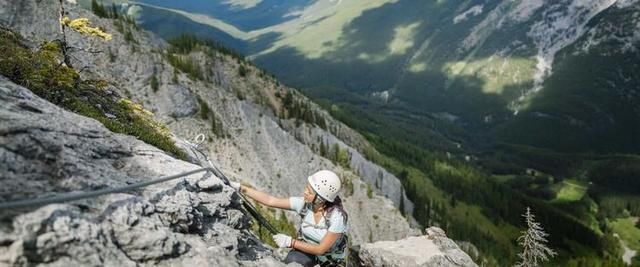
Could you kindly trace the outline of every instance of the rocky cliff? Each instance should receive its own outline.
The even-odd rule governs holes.
[[[179,71],[167,61],[165,50],[168,45],[153,35],[139,30],[133,25],[117,25],[117,21],[99,18],[70,2],[64,2],[69,17],[86,17],[114,36],[111,42],[103,42],[68,31],[67,40],[75,49],[72,53],[73,65],[82,69],[81,78],[108,80],[108,87],[144,105],[179,138],[190,138],[201,132],[208,136],[204,148],[227,175],[277,195],[301,195],[306,175],[318,169],[326,168],[335,170],[350,183],[344,195],[346,208],[350,215],[350,232],[354,245],[379,240],[395,240],[417,233],[396,208],[403,198],[407,214],[411,213],[411,202],[403,195],[398,178],[361,156],[359,151],[370,146],[360,135],[335,120],[312,103],[307,104],[328,122],[326,127],[279,117],[280,103],[273,95],[293,90],[260,75],[260,70],[221,53],[207,59],[201,52],[189,54],[206,70],[206,79],[194,79]],[[0,263],[11,265],[49,264],[54,265],[188,265],[201,264],[223,266],[279,265],[268,249],[248,231],[249,218],[238,210],[239,201],[236,195],[212,175],[198,174],[125,194],[117,194],[36,209],[3,211],[1,215]],[[110,132],[98,122],[66,111],[31,94],[28,90],[2,78],[0,85],[1,100],[0,153],[3,163],[0,173],[2,201],[48,196],[66,192],[85,191],[118,186],[193,169],[199,166],[172,158],[160,150],[131,137]],[[34,44],[60,38],[58,23],[58,1],[25,1],[21,3],[0,0],[1,23],[20,32]],[[332,161],[319,153],[317,143],[339,147],[348,151],[351,161],[345,166]],[[248,75],[238,75],[240,66],[250,69]],[[151,76],[160,84],[154,89],[150,83]],[[295,92],[296,100],[309,101]],[[202,116],[206,106],[208,119]]]
[[[250,219],[242,212],[238,195],[220,179],[208,173],[190,175],[180,179],[146,187],[133,192],[107,195],[66,204],[53,204],[38,208],[27,208],[0,211],[0,265],[13,266],[41,265],[45,266],[80,265],[138,266],[143,265],[176,266],[206,265],[213,266],[281,266],[278,257],[249,231]],[[110,187],[117,187],[162,176],[198,169],[199,166],[173,158],[162,151],[130,136],[112,133],[98,122],[64,110],[36,96],[28,90],[11,82],[0,75],[0,118],[3,122],[0,128],[0,154],[4,163],[0,169],[1,197],[3,202],[20,199],[44,197],[63,193],[87,191]],[[429,236],[418,236],[396,241],[384,241],[358,246],[352,253],[352,266],[476,266],[466,254],[439,230]],[[366,221],[362,218],[352,218],[357,222]]]
[[[217,177],[205,174],[194,174],[181,179],[147,187],[130,193],[114,194],[67,204],[55,204],[36,209],[2,210],[0,214],[3,222],[0,226],[0,266],[64,265],[99,266],[177,265],[188,266],[200,265],[219,266],[282,266],[267,248],[248,231],[248,217],[239,210],[239,197]],[[0,77],[0,117],[3,123],[0,129],[0,154],[4,163],[0,169],[1,201],[50,196],[61,193],[96,190],[101,188],[122,186],[130,183],[196,169],[200,166],[172,158],[162,151],[132,137],[110,132],[98,122],[66,111],[39,98],[27,90]]]
[[[148,32],[137,29],[134,25],[119,24],[115,20],[98,18],[91,11],[85,10],[70,2],[65,2],[66,11],[71,18],[85,17],[114,36],[109,42],[68,32],[67,37],[70,46],[80,48],[72,51],[74,66],[86,69],[80,74],[86,79],[103,79],[110,82],[112,89],[120,92],[154,112],[156,118],[167,125],[177,136],[189,139],[200,133],[207,133],[207,143],[203,145],[211,152],[209,156],[215,161],[231,176],[278,195],[294,195],[301,194],[305,179],[309,173],[321,168],[334,169],[347,178],[351,176],[356,194],[346,197],[345,203],[354,214],[351,218],[366,218],[361,222],[351,221],[361,226],[353,227],[355,242],[398,239],[414,233],[395,207],[399,206],[401,193],[400,183],[397,178],[380,167],[364,159],[354,147],[368,146],[365,139],[324,112],[329,130],[325,130],[315,125],[294,123],[296,119],[279,119],[269,103],[277,91],[283,94],[291,89],[283,86],[272,79],[260,77],[260,70],[244,64],[250,73],[243,77],[237,74],[241,64],[235,59],[220,53],[209,59],[202,53],[192,53],[191,58],[201,66],[206,80],[192,79],[169,63],[164,51],[169,45]],[[3,13],[13,13],[6,25],[17,30],[34,43],[60,38],[59,28],[49,26],[57,23],[59,3],[48,1],[30,1],[20,4],[2,1]],[[322,139],[328,147],[336,144],[350,151],[353,159],[348,168],[338,166],[312,149],[312,145]],[[224,137],[214,135],[211,120],[203,120],[198,112],[204,106],[210,110]],[[295,91],[294,97],[319,110],[317,106]],[[156,76],[160,84],[155,92],[150,85],[151,76]],[[411,214],[411,203],[404,195],[406,214]],[[366,193],[369,188],[393,200]],[[359,216],[359,210],[367,210],[367,216]]]
[[[456,243],[446,237],[442,229],[435,227],[426,228],[427,235],[410,237],[396,241],[380,241],[373,243],[364,244],[355,248],[352,260],[355,266],[387,266],[392,267],[415,266],[443,267],[468,266],[477,266],[468,255],[464,253]]]

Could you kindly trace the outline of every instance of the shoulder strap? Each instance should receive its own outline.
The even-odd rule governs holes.
[[[301,220],[300,227],[299,225],[298,232],[298,239],[302,239],[302,227],[304,223],[305,217],[308,212],[309,208],[309,206],[306,202],[305,204],[304,202],[302,210],[299,213]]]
[[[299,214],[300,215],[303,220],[304,218],[310,209],[310,205],[308,203],[304,203],[303,206],[303,207]]]

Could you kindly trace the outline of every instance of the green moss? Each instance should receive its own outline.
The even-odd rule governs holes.
[[[139,105],[104,90],[108,83],[101,80],[82,80],[74,69],[61,64],[62,58],[60,47],[56,42],[46,42],[38,49],[33,51],[22,44],[22,38],[17,34],[7,30],[0,30],[0,74],[5,76],[12,81],[29,89],[39,96],[59,106],[84,116],[98,120],[110,130],[117,133],[122,133],[134,136],[143,141],[182,159],[186,158],[183,152],[177,148],[170,137],[167,129],[161,124],[153,120],[151,113],[145,110]]]

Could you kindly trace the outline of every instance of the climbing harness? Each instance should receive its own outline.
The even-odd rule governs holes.
[[[329,266],[347,266],[348,257],[347,253],[346,253],[349,241],[348,235],[346,232],[341,235],[340,239],[336,241],[337,243],[332,246],[329,252],[326,253],[317,257],[320,262],[320,267]],[[300,213],[302,223],[298,231],[298,236],[301,238],[303,235],[302,231],[302,227],[306,225],[316,229],[329,229],[331,225],[331,221],[323,213],[322,215],[325,225],[323,226],[312,224],[306,221],[305,218],[307,214],[312,208],[312,203],[305,203]]]

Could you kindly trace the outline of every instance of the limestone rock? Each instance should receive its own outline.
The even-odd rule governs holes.
[[[379,166],[365,159],[355,148],[361,150],[367,146],[365,138],[332,117],[315,104],[310,102],[310,108],[326,117],[328,131],[312,125],[303,124],[297,128],[294,119],[282,120],[269,110],[265,103],[275,96],[266,94],[267,90],[290,90],[272,80],[258,77],[259,70],[251,68],[251,74],[244,77],[237,77],[237,60],[220,54],[213,60],[194,52],[194,59],[210,77],[212,82],[190,80],[185,74],[178,72],[177,81],[173,80],[175,69],[164,59],[161,52],[168,44],[151,33],[131,27],[127,30],[138,43],[127,43],[124,35],[115,29],[113,20],[98,17],[70,1],[65,1],[65,9],[71,18],[86,17],[96,26],[104,29],[113,35],[113,39],[108,42],[80,35],[71,31],[66,35],[70,46],[84,48],[73,51],[73,65],[78,68],[87,67],[80,75],[86,79],[104,79],[115,85],[113,89],[139,103],[149,110],[178,137],[190,139],[204,133],[206,141],[200,147],[231,179],[240,180],[275,195],[282,196],[302,196],[306,176],[320,169],[333,169],[341,176],[355,180],[352,195],[343,194],[349,212],[352,243],[358,243],[382,240],[394,240],[414,234],[417,230],[397,211],[400,199],[404,199],[405,214],[412,214],[412,203],[404,196],[398,179]],[[54,25],[58,18],[57,1],[28,0],[28,5],[8,0],[0,0],[0,9],[5,8],[19,14],[10,16],[9,22],[0,20],[1,24],[20,31],[34,43],[58,38],[57,29],[38,25]],[[337,144],[353,155],[350,168],[343,168],[318,154],[313,148],[322,139],[329,145]],[[198,108],[198,96],[207,103],[220,128],[225,132],[226,137],[218,137],[212,130],[212,120],[203,120],[194,114]],[[154,75],[158,78],[159,89],[156,93],[150,88],[149,80]],[[114,164],[126,169],[129,162],[119,158]],[[187,151],[188,162],[197,163],[197,156]],[[288,216],[293,222],[298,222],[298,216],[289,212]],[[178,140],[178,147],[185,148],[190,145]],[[142,167],[137,174],[149,176]],[[237,97],[239,91],[247,98],[242,100]],[[366,193],[369,187],[373,189],[372,197]],[[35,16],[19,20],[18,16]],[[84,51],[104,51],[97,54]],[[132,148],[123,147],[123,153]],[[178,222],[183,227],[188,226]]]
[[[363,244],[353,250],[352,257],[353,266],[371,266],[408,267],[421,266],[438,267],[477,266],[469,256],[461,250],[454,241],[446,237],[441,229],[437,228],[428,228],[427,233],[436,233],[430,235],[409,237],[398,241],[382,241],[371,243]]]
[[[416,232],[397,209],[400,199],[404,199],[406,214],[411,214],[412,204],[403,194],[398,179],[360,154],[369,145],[364,138],[311,103],[312,109],[326,115],[328,130],[304,123],[298,128],[293,119],[281,120],[264,103],[272,100],[265,90],[290,90],[272,80],[259,78],[257,68],[241,79],[237,77],[237,61],[221,54],[207,62],[200,62],[204,57],[195,58],[209,72],[211,82],[189,80],[182,72],[173,80],[175,70],[161,55],[167,44],[154,35],[131,27],[128,31],[138,43],[126,43],[124,35],[115,29],[112,20],[100,18],[68,0],[64,6],[70,17],[84,17],[113,35],[113,40],[106,42],[69,32],[67,38],[71,46],[85,48],[72,52],[74,67],[87,67],[80,75],[86,79],[104,79],[113,84],[116,91],[145,106],[177,136],[189,139],[203,133],[206,139],[200,148],[232,179],[245,182],[277,196],[301,196],[307,175],[320,169],[331,169],[353,181],[353,192],[343,194],[345,206],[348,210],[351,241],[356,244],[380,240],[393,240],[406,237]],[[41,229],[52,229],[46,212],[67,214],[69,224],[80,225],[97,238],[70,241],[47,237],[49,243],[100,254],[104,265],[279,266],[279,262],[263,244],[247,231],[250,219],[241,211],[239,197],[217,177],[201,173],[136,191],[36,209],[2,213],[0,222],[30,218],[26,225],[43,225]],[[170,158],[166,154],[131,137],[111,133],[95,121],[62,110],[34,96],[26,90],[6,81],[0,81],[0,101],[0,162],[11,162],[0,166],[0,201],[117,186],[193,169],[198,166]],[[59,38],[57,1],[28,0],[24,1],[0,0],[0,24],[19,31],[34,43]],[[42,251],[33,242],[42,234],[37,231],[19,231],[0,223],[0,265],[92,265],[94,258],[85,258],[82,253],[71,255]],[[336,165],[313,149],[319,140],[338,145],[353,155],[348,169]],[[212,133],[212,121],[193,116],[198,108],[198,96],[207,103],[227,137],[219,137]],[[148,83],[153,74],[159,80],[159,91],[153,92]],[[186,150],[189,163],[199,163],[198,155]],[[177,146],[187,150],[191,145],[176,137]],[[299,216],[286,213],[296,223]],[[247,99],[239,99],[236,93],[242,93]],[[374,189],[372,194],[366,194],[369,186]],[[94,55],[85,51],[104,51]],[[46,255],[48,262],[40,261]]]
[[[180,85],[165,85],[160,92],[163,98],[163,101],[169,110],[169,115],[175,118],[181,118],[190,116],[195,114],[198,110],[198,106],[194,94],[189,91],[189,89],[184,86]]]
[[[280,266],[278,259],[273,258],[272,253],[247,230],[249,226],[247,215],[240,211],[234,191],[212,174],[198,173],[125,193],[108,195],[62,204],[53,204],[37,208],[27,208],[16,210],[0,210],[0,219],[11,224],[1,223],[0,266],[67,266],[72,265],[91,266],[188,265],[237,266],[256,261],[267,266]],[[108,187],[119,187],[133,182],[146,180],[196,169],[201,167],[169,157],[163,152],[132,137],[110,132],[97,121],[71,113],[39,98],[26,89],[0,77],[0,161],[11,164],[0,164],[0,200],[6,201],[79,191],[88,191]]]

